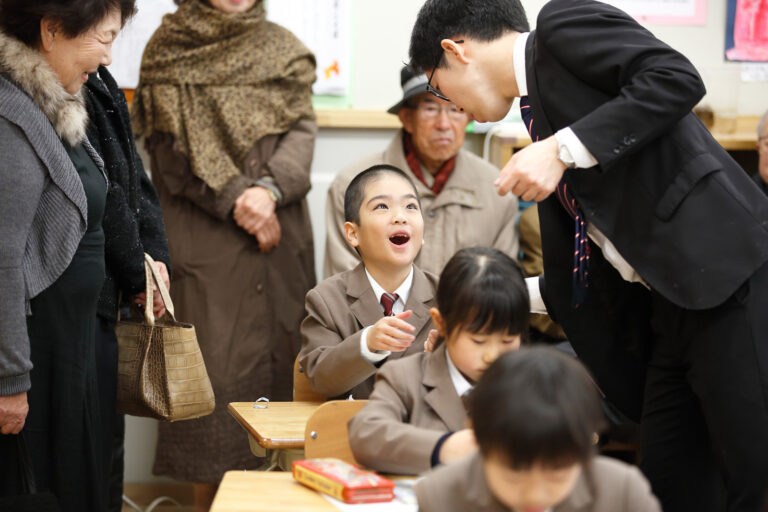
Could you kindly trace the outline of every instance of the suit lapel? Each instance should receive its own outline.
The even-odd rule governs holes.
[[[418,335],[424,327],[431,319],[429,312],[430,307],[434,305],[434,296],[429,282],[423,271],[414,265],[414,273],[412,285],[404,311],[411,310],[414,314],[406,321],[415,327],[414,336]],[[393,359],[401,357],[409,351],[405,351],[392,353],[389,357]],[[416,338],[413,343],[421,343],[425,340]]]
[[[348,276],[347,283],[347,293],[350,304],[350,309],[362,328],[372,325],[382,318],[383,313],[376,298],[375,294],[365,274],[364,264],[360,263]]]
[[[536,31],[534,30],[530,34],[526,42],[525,56],[526,70],[526,78],[528,90],[528,97],[534,117],[536,131],[540,138],[543,139],[553,134],[552,129],[541,102],[535,68],[536,38]]]
[[[457,394],[449,373],[446,357],[445,342],[432,353],[427,356],[422,383],[428,390],[424,400],[435,412],[451,431],[457,431],[466,427],[466,420],[467,416],[461,399]]]
[[[586,510],[591,510],[591,506],[593,502],[593,498],[590,483],[590,476],[588,472],[592,469],[588,466],[583,469],[581,474],[573,490],[563,503],[555,507],[554,512],[576,512]]]

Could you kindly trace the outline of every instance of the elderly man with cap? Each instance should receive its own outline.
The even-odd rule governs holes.
[[[515,223],[518,207],[517,199],[510,195],[499,197],[492,184],[500,172],[497,168],[462,148],[469,117],[452,103],[441,100],[427,92],[425,75],[404,67],[401,72],[403,98],[387,111],[399,116],[402,126],[387,148],[361,159],[340,172],[329,187],[326,205],[326,225],[327,233],[324,272],[325,277],[353,268],[359,263],[359,257],[347,243],[343,232],[344,216],[344,193],[351,180],[361,171],[375,164],[390,164],[403,170],[415,184],[421,197],[424,220],[424,246],[415,262],[421,269],[437,274],[456,251],[468,246],[487,246],[496,248],[518,259],[518,238]]]

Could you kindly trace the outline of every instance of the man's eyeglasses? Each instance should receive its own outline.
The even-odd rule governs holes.
[[[445,111],[450,120],[463,121],[467,119],[467,114],[460,110],[457,106],[453,104],[441,106],[431,101],[423,101],[416,109],[419,115],[426,120],[432,120],[436,119]]]
[[[433,77],[436,70],[439,66],[444,54],[444,51],[440,53],[440,54],[436,62],[428,79],[426,86],[426,90],[438,98],[446,101],[450,102],[451,100],[441,93],[435,88],[431,85],[431,81]],[[460,40],[456,41],[452,41],[456,44],[460,44],[464,43],[464,40]]]

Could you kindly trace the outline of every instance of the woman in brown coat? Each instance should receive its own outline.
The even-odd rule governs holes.
[[[292,366],[301,344],[299,326],[304,314],[304,295],[315,283],[312,234],[305,197],[310,188],[310,167],[317,128],[311,104],[311,85],[315,77],[315,57],[287,30],[266,20],[262,0],[180,0],[178,12],[166,16],[145,50],[133,110],[135,133],[147,138],[153,177],[163,208],[174,272],[172,295],[179,319],[194,323],[216,397],[216,411],[208,417],[160,426],[154,472],[195,483],[197,508],[205,511],[225,470],[255,469],[263,462],[249,452],[242,431],[225,410],[230,401],[252,401],[264,395],[271,400],[291,400]]]

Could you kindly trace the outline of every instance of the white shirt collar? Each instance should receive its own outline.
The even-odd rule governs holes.
[[[526,72],[526,55],[525,51],[527,40],[531,32],[524,32],[516,39],[513,51],[513,63],[516,80],[520,96],[527,96],[528,94]]]
[[[456,391],[460,398],[465,394],[473,389],[473,385],[465,378],[457,368],[451,359],[446,348],[445,353],[450,377]]]
[[[400,286],[394,291],[398,295],[398,299],[393,306],[393,311],[398,304],[403,308],[407,302],[412,287],[414,272],[413,266],[412,264],[409,274]],[[375,294],[377,302],[381,302],[381,296],[387,291],[382,287],[381,287],[371,275],[366,268],[365,271],[366,276]]]

